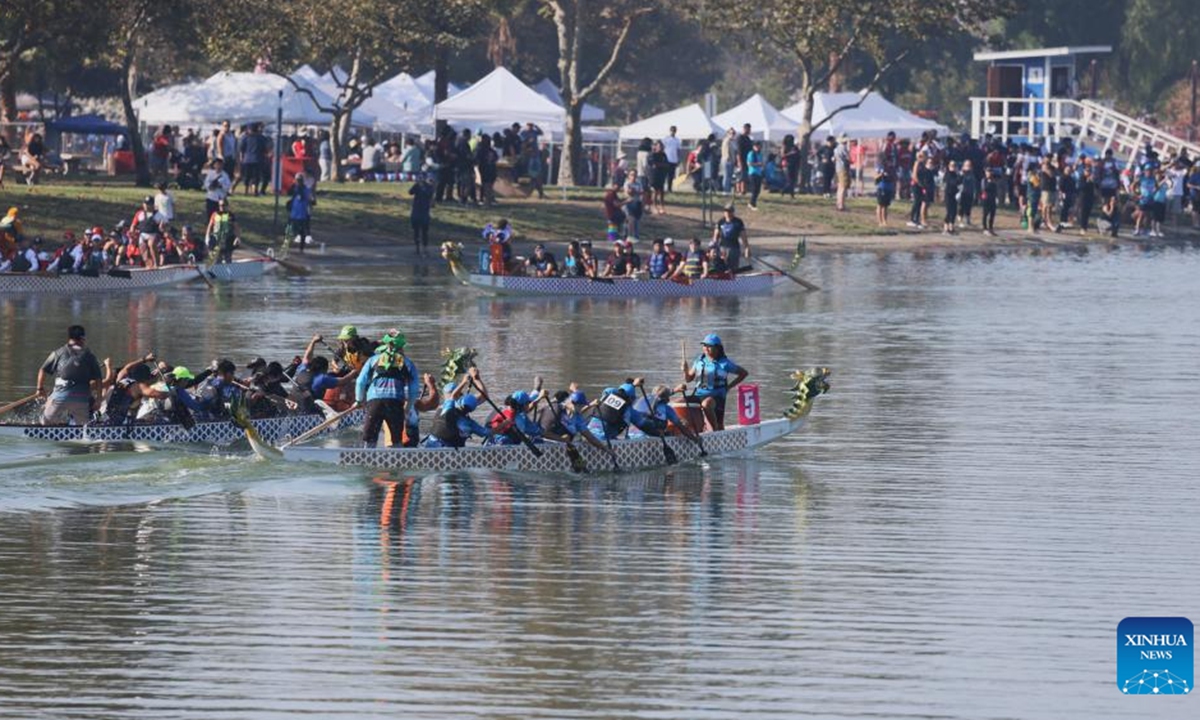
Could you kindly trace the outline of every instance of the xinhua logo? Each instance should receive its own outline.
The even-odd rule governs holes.
[[[1193,625],[1186,617],[1127,617],[1117,627],[1117,684],[1122,693],[1132,695],[1189,695],[1194,684]]]

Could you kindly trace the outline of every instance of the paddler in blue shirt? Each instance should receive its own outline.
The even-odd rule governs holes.
[[[698,381],[694,395],[700,402],[709,426],[716,430],[724,430],[724,417],[727,393],[747,377],[748,373],[726,356],[721,339],[717,334],[709,333],[702,341],[703,352],[689,367],[685,360],[682,367],[685,382]]]
[[[629,437],[633,438],[646,435],[654,436],[667,434],[672,424],[682,434],[694,442],[698,441],[697,435],[679,416],[670,403],[670,399],[673,393],[672,389],[665,386],[660,385],[655,387],[649,397],[649,402],[645,399],[637,400],[634,405],[634,410],[646,416],[650,419],[645,425],[655,427],[658,432],[651,432],[638,428],[629,432]],[[681,386],[676,390],[681,391],[685,390],[687,386]]]
[[[420,398],[420,376],[415,365],[403,352],[406,342],[405,335],[391,329],[381,340],[379,348],[365,363],[356,383],[356,403],[365,406],[366,416],[363,428],[362,439],[364,447],[375,447],[383,424],[387,424],[393,447],[400,447],[407,418],[406,403]]]
[[[493,443],[500,445],[511,445],[523,443],[522,434],[536,444],[542,442],[541,427],[529,417],[528,412],[531,405],[538,398],[525,391],[516,391],[506,398],[504,409],[489,422],[493,435]]]
[[[588,428],[588,420],[583,414],[588,405],[586,395],[572,385],[572,389],[560,391],[551,396],[546,396],[546,405],[537,412],[537,421],[541,428],[543,437],[552,440],[569,443],[581,437],[587,442],[598,449],[609,452],[608,447],[598,439]]]
[[[648,434],[658,434],[662,431],[657,421],[650,416],[635,409],[634,402],[638,387],[644,384],[642,377],[625,381],[621,386],[614,388],[607,388],[603,391],[594,411],[593,417],[588,427],[590,431],[609,442],[631,427],[636,427]]]
[[[445,391],[446,398],[434,419],[430,434],[422,443],[426,448],[462,448],[471,436],[489,437],[489,431],[469,416],[478,406],[480,399],[466,390],[475,385],[485,397],[487,392],[476,368],[471,367],[459,383],[446,386]]]

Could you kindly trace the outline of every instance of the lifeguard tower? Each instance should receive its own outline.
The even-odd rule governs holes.
[[[1088,64],[1090,77],[1081,79],[1079,71],[1082,57],[1111,54],[1112,46],[1072,46],[1066,47],[975,53],[974,60],[987,63],[987,97],[971,97],[972,135],[981,138],[988,133],[1005,141],[1036,142],[1044,140],[1054,143],[1067,138],[1099,152],[1112,148],[1116,154],[1131,157],[1148,143],[1166,157],[1185,149],[1193,156],[1200,155],[1200,147],[1120,113],[1094,98],[1096,78],[1095,57]]]

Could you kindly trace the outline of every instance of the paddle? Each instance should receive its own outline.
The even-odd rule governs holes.
[[[243,430],[253,451],[262,459],[271,459],[280,457],[280,450],[270,445],[263,440],[250,420],[249,413],[244,399],[240,399],[230,407],[230,418],[232,423]]]
[[[36,393],[23,398],[0,407],[0,415],[2,415],[20,408],[35,400],[40,396]]]
[[[514,422],[512,429],[516,434],[519,440],[533,453],[535,457],[542,457],[543,451],[534,444],[531,439],[520,430],[517,426],[514,418]],[[501,414],[501,410],[487,394],[481,389],[477,385],[474,378],[468,375],[468,378],[473,389],[477,389],[486,401],[497,414]]]
[[[572,466],[572,470],[576,472],[585,474],[589,472],[586,462],[567,434],[568,439],[564,442],[566,449],[566,453]],[[556,406],[554,402],[547,396],[543,396],[551,411],[556,413],[560,418],[562,412],[561,405]]]
[[[216,291],[216,287],[213,283],[208,276],[208,273],[204,269],[197,265],[195,269],[200,277],[207,285],[209,289],[215,292]]]
[[[665,437],[665,422],[664,425],[664,433],[658,436],[661,441],[664,457],[668,465],[673,465],[678,463],[678,458],[674,450],[668,444]],[[638,385],[639,389],[647,405],[647,411],[653,418],[653,411],[652,406],[644,389],[644,385]]]
[[[339,421],[344,417],[358,408],[357,402],[346,410],[339,412],[313,428],[290,440],[281,445],[279,449],[283,449],[306,441],[325,430]]]
[[[307,266],[297,263],[291,262],[276,256],[274,256],[255,245],[242,241],[240,245],[256,253],[277,263],[282,267],[295,274],[302,275],[307,275],[311,274],[311,270]]]
[[[774,271],[778,272],[794,282],[802,286],[807,290],[812,291],[820,290],[820,287],[791,274],[779,267],[752,254],[751,259]]]

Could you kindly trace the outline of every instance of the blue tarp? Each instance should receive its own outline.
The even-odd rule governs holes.
[[[126,133],[125,125],[111,122],[97,115],[90,114],[65,118],[47,124],[47,130],[52,131],[81,134],[104,135],[122,135]]]

